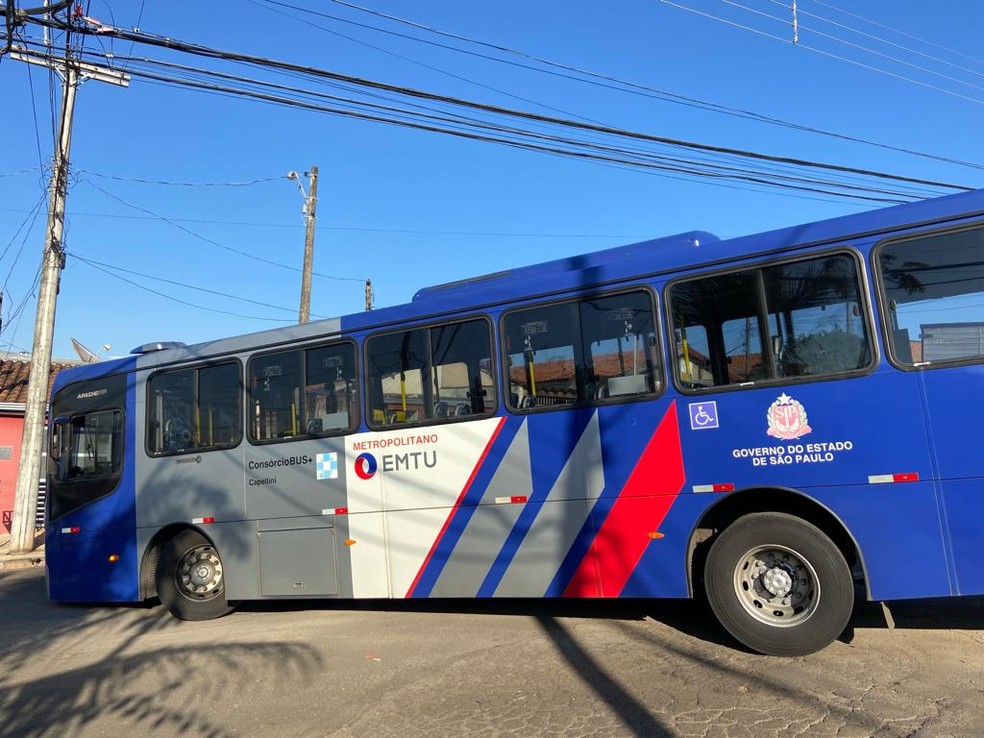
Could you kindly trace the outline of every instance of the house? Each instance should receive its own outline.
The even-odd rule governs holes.
[[[0,534],[9,533],[11,529],[22,437],[29,375],[31,365],[29,357],[9,355],[0,358]],[[48,394],[55,376],[63,369],[80,362],[55,359],[49,375]]]

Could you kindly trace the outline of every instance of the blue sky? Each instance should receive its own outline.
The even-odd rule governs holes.
[[[557,156],[185,89],[135,77],[126,90],[90,80],[77,93],[65,243],[68,254],[58,303],[54,355],[72,358],[71,337],[113,356],[155,340],[200,341],[296,323],[304,236],[301,193],[285,173],[321,168],[311,316],[328,317],[362,310],[365,278],[372,278],[377,307],[406,302],[423,286],[689,230],[731,237],[869,209],[875,204],[662,173]],[[362,0],[362,8],[529,54],[526,58],[466,43],[329,0],[170,3],[97,1],[85,5],[88,16],[105,24],[505,107],[673,138],[978,187],[984,185],[979,139],[984,98],[984,55],[978,51],[984,6],[966,1],[933,7],[913,0],[799,1],[799,44],[792,45],[789,5],[768,0],[633,0],[605,5],[574,0],[491,4]],[[52,150],[52,86],[45,70],[3,57],[0,61],[0,246],[4,301],[0,349],[18,352],[31,346],[35,306],[32,296],[42,247],[47,166]],[[534,71],[533,56],[667,92],[899,148],[978,164],[972,167],[771,125]],[[305,80],[118,40],[87,37],[84,50],[150,58],[303,87]]]

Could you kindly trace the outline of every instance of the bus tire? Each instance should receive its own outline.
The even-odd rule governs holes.
[[[225,597],[223,567],[216,548],[202,535],[196,531],[187,529],[180,532],[165,545],[161,555],[156,574],[157,591],[161,601],[174,616],[183,620],[207,620],[221,617],[232,610]]]
[[[844,557],[832,540],[817,527],[799,518],[784,513],[754,513],[741,517],[717,536],[708,552],[704,572],[705,593],[715,616],[729,633],[748,648],[767,655],[796,656],[812,653],[829,645],[845,630],[853,610],[854,592],[852,576]]]

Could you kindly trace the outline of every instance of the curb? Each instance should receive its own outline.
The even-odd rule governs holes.
[[[34,539],[34,549],[25,553],[10,553],[10,542],[11,536],[7,534],[0,534],[0,572],[43,567],[45,563],[45,550],[43,533],[38,536],[37,532]]]
[[[4,572],[27,569],[43,567],[45,563],[43,553],[39,555],[36,551],[28,554],[12,555],[6,555],[0,554],[0,572]]]

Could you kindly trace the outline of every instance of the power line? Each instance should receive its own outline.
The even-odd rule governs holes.
[[[888,174],[876,171],[764,154],[757,152],[715,146],[575,121],[510,109],[463,99],[341,74],[318,68],[244,54],[218,50],[203,46],[121,29],[105,29],[105,33],[121,38],[211,58],[242,62],[278,71],[299,72],[319,78],[333,80],[421,99],[542,123],[557,125],[595,133],[623,136],[635,139],[668,144],[699,151],[731,154],[755,160],[777,162],[845,173],[861,174],[875,178],[957,189],[971,189],[956,185]],[[95,34],[93,29],[81,28],[81,33]]]
[[[984,90],[984,87],[963,81],[959,79],[907,61],[863,45],[846,40],[804,24],[800,23],[798,27],[802,30],[809,30],[819,36],[914,69],[935,76],[978,90]],[[778,21],[786,25],[785,19],[754,9],[731,0],[721,0],[722,2],[758,15]],[[882,39],[831,21],[826,21],[833,24],[864,36],[875,39],[884,43],[891,43]],[[768,0],[776,4],[783,5],[779,0]],[[815,15],[807,13],[800,13],[825,20]]]
[[[284,6],[347,23],[444,49],[567,79],[619,91],[640,94],[667,102],[683,105],[726,115],[889,150],[914,156],[984,170],[984,164],[931,154],[796,123],[750,111],[718,104],[670,92],[649,86],[548,59],[501,45],[450,32],[342,0],[330,0],[338,5],[440,36],[480,46],[535,62],[551,68],[584,75],[590,79],[584,79],[525,64],[521,64],[443,44],[439,44],[413,36],[363,24],[274,0],[262,0],[269,4]]]
[[[0,255],[0,262],[4,259],[20,233],[23,231],[23,237],[9,269],[3,284],[0,288],[0,293],[5,294],[10,280],[23,252],[26,244],[43,209],[47,193],[42,192],[39,198],[20,225]]]
[[[40,167],[35,168],[31,168],[13,171],[11,172],[0,173],[0,178],[3,178],[17,176],[34,173],[39,171]]]
[[[144,59],[131,60],[192,74],[199,76],[212,77],[247,84],[251,87],[261,86],[352,105],[361,105],[388,113],[411,114],[404,109],[363,102],[324,93],[317,93],[299,88],[273,84],[237,75],[231,75],[173,63]],[[506,127],[499,124],[491,125],[472,118],[457,116],[452,117],[423,114],[412,114],[420,117],[446,124],[456,124],[465,123],[478,128],[528,136],[575,146],[586,146],[602,151],[634,155],[653,158],[651,154],[621,147],[617,148],[586,143],[556,136],[547,136],[519,129]],[[717,172],[748,173],[748,169],[738,169],[726,167],[719,164],[699,164],[691,160],[677,158],[655,157],[661,161],[674,163],[709,167]],[[232,94],[252,94],[191,80],[192,85],[213,91],[223,91]],[[815,181],[792,176],[781,172],[778,176],[788,181]],[[262,96],[264,101],[294,102],[280,97]],[[130,73],[137,76],[148,76],[146,72],[131,66]],[[850,189],[855,189],[849,184],[827,182],[831,186],[844,186]],[[337,112],[319,105],[317,109],[325,112]],[[149,75],[154,79],[174,79],[171,77],[163,78],[159,75]],[[891,192],[887,193],[904,197],[903,193]]]
[[[35,274],[32,285],[25,296],[21,301],[10,313],[0,329],[0,334],[7,331],[10,339],[6,345],[9,353],[10,348],[14,346],[13,339],[17,334],[22,317],[26,308],[30,302],[36,295],[36,291],[40,282],[41,274],[40,265]],[[6,287],[3,292],[6,294]]]
[[[887,76],[925,88],[940,92],[944,94],[978,104],[984,104],[984,100],[950,90],[869,64],[814,47],[799,41],[796,46],[803,49]],[[791,43],[788,39],[733,21],[668,0],[659,1],[679,9],[786,44]],[[881,56],[885,55],[845,41],[840,42]],[[749,10],[746,6],[742,6],[730,0],[721,0],[726,3]],[[782,20],[753,9],[753,13],[764,15],[776,20]],[[814,31],[820,35],[827,36],[829,35]]]
[[[345,232],[441,236],[514,237],[580,239],[621,239],[643,238],[646,236],[619,234],[551,233],[533,232],[479,231],[441,230],[347,226],[330,226],[319,224],[317,229],[322,230]],[[300,230],[304,228],[304,224],[266,223],[262,222],[180,218],[167,216],[167,220],[179,223],[188,223]],[[72,218],[91,217],[114,219],[159,221],[161,217],[148,215],[126,215],[115,213],[81,212],[72,211]],[[0,207],[0,211],[23,213],[27,211],[10,208]]]
[[[900,199],[898,192],[839,183],[825,183],[829,187],[838,187],[881,194],[864,195],[823,188],[822,181],[787,176],[777,177],[749,169],[743,173],[702,170],[688,167],[694,163],[680,160],[674,165],[591,152],[561,148],[544,144],[473,132],[385,116],[325,106],[272,95],[146,72],[139,72],[131,67],[130,74],[197,89],[256,99],[267,102],[365,120],[387,123],[420,130],[448,134],[472,140],[503,144],[511,147],[572,158],[597,161],[698,177],[722,178],[770,187],[781,187],[789,189],[881,203],[905,203],[912,195]],[[611,150],[611,148],[583,142],[574,142],[577,146]],[[569,139],[542,136],[526,131],[524,135],[563,141],[571,144]],[[791,184],[793,180],[816,182],[817,186]],[[953,185],[941,185],[956,189],[971,189]],[[719,165],[713,165],[717,170],[725,169]]]
[[[283,176],[270,177],[236,182],[181,182],[124,177],[106,174],[78,168],[76,172],[80,174],[87,174],[104,179],[126,182],[168,186],[213,188],[228,187],[245,187],[275,181],[284,180]]]
[[[719,164],[698,164],[694,161],[677,158],[668,159],[622,147],[617,148],[536,133],[527,130],[486,123],[458,115],[451,118],[418,113],[396,108],[261,81],[177,64],[146,59],[132,60],[207,77],[211,76],[247,84],[251,87],[264,86],[356,106],[364,106],[402,116],[398,121],[388,115],[370,115],[289,98],[261,93],[251,89],[232,88],[190,79],[152,73],[130,66],[130,74],[168,83],[178,84],[219,94],[251,97],[262,101],[394,124],[530,149],[557,155],[590,158],[612,164],[622,164],[683,174],[689,176],[730,177],[738,181],[772,187],[797,181],[891,195],[896,198],[863,198],[877,202],[902,202],[900,192],[856,186],[849,183],[807,179],[782,173],[777,177],[775,173],[754,170],[730,168]],[[525,136],[609,153],[615,152],[645,159],[644,160],[594,155],[580,151],[572,151],[515,140],[515,136]],[[507,134],[513,138],[479,135],[461,130],[461,124]],[[798,187],[802,191],[822,193],[842,197],[855,195],[810,187]],[[438,122],[442,125],[425,125],[406,119],[406,115]],[[693,166],[710,167],[710,170],[694,170]],[[691,154],[706,155],[711,153],[698,150]],[[907,197],[926,195],[911,191]],[[645,134],[639,134],[644,143],[649,143]],[[716,156],[727,157],[732,155],[725,152]],[[774,157],[768,157],[765,163],[769,165]],[[453,123],[454,129],[446,128]]]
[[[401,60],[490,91],[549,110],[582,120],[596,122],[592,119],[512,93],[506,90],[481,83],[477,81],[419,61],[372,44],[292,15],[280,10],[274,11],[270,8],[266,8],[271,11],[290,18],[309,26]],[[343,19],[303,8],[269,0],[263,0],[264,4],[286,7],[339,21],[347,22]],[[379,30],[371,27],[355,23],[355,25],[372,30]],[[253,4],[261,6],[260,0],[250,0]]]
[[[833,10],[858,19],[893,32],[947,52],[979,63],[984,64],[984,60],[964,53],[906,32],[879,22],[825,2],[821,0],[812,0],[815,4],[827,7]]]
[[[193,285],[165,278],[158,275],[152,275],[128,269],[118,266],[83,257],[69,251],[69,256],[94,267],[101,267],[107,270],[128,274],[204,293],[263,307],[294,313],[296,312],[295,308],[291,308],[255,300],[238,295],[226,293],[212,289]],[[320,318],[327,316],[316,316]],[[286,320],[293,320],[292,318]]]
[[[269,265],[295,272],[300,272],[298,268],[263,258],[229,246],[201,235],[173,220],[141,206],[134,205],[99,186],[90,180],[82,179],[85,183],[127,207],[146,213],[156,219],[164,222],[199,240],[244,257]],[[340,277],[314,272],[314,276],[336,281],[347,281],[363,283],[363,279],[347,277]]]
[[[959,70],[980,77],[984,77],[984,73],[975,71],[969,68],[903,45],[898,43],[822,16],[799,8],[797,12],[800,16],[810,17],[867,38],[892,47]],[[767,0],[782,7],[789,8],[783,0]],[[809,28],[800,24],[800,28]],[[901,63],[905,64],[906,62],[896,59]],[[818,33],[815,29],[810,29]],[[963,84],[965,83],[955,80]]]
[[[74,254],[70,254],[73,258],[86,264],[92,268],[142,290],[174,302],[208,312],[253,320],[283,323],[292,323],[294,319],[279,319],[260,316],[253,316],[211,308],[185,300],[180,299],[171,295],[148,287],[125,277],[110,270],[97,265]]]

